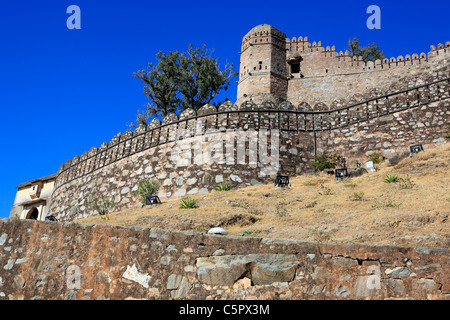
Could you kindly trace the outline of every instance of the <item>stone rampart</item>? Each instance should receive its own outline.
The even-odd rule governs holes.
[[[160,198],[164,201],[174,198],[213,191],[220,182],[229,181],[236,187],[262,183],[273,183],[276,174],[299,174],[309,171],[315,156],[323,153],[340,151],[347,160],[357,159],[364,162],[372,152],[382,152],[386,158],[408,152],[411,144],[422,143],[426,148],[445,141],[449,112],[449,79],[439,74],[425,83],[342,107],[338,99],[330,107],[324,104],[318,107],[322,111],[312,111],[306,103],[295,106],[286,102],[277,106],[268,102],[259,106],[246,102],[239,107],[229,101],[218,108],[208,105],[197,111],[187,110],[179,116],[172,114],[166,117],[161,124],[156,118],[147,127],[139,126],[134,132],[128,131],[113,138],[110,143],[106,143],[70,160],[58,170],[50,212],[64,222],[94,214],[93,210],[86,208],[89,196],[104,194],[115,199],[117,210],[138,205],[138,199],[132,195],[140,181],[157,179],[161,186]],[[258,156],[252,163],[251,156],[247,151],[242,162],[237,161],[237,137],[233,138],[231,159],[221,158],[202,163],[197,161],[194,144],[188,145],[184,153],[189,155],[190,163],[184,164],[172,158],[180,153],[179,144],[188,139],[203,139],[199,149],[208,148],[208,136],[220,135],[222,149],[227,149],[226,140],[230,134],[243,135],[252,131],[256,134],[264,133],[267,138],[266,152],[272,154],[274,148],[279,150],[278,170],[269,174],[263,173],[266,168]],[[247,148],[252,143],[250,137],[244,143]],[[280,138],[272,144],[276,132]],[[181,137],[179,131],[185,132]]]

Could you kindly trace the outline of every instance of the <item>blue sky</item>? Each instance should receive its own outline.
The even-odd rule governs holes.
[[[346,49],[348,38],[358,36],[364,46],[375,41],[384,50],[387,57],[430,51],[430,46],[450,40],[448,17],[450,10],[450,0],[410,1],[353,0],[341,1],[244,1],[183,1],[175,0],[167,1],[59,0],[11,1],[1,0],[0,5],[0,65],[1,149],[0,217],[7,217],[13,204],[17,184],[55,173],[62,163],[105,141],[110,141],[113,136],[128,129],[127,123],[134,121],[137,113],[148,101],[139,80],[133,77],[133,72],[145,68],[149,62],[154,62],[157,51],[185,51],[190,43],[197,47],[206,44],[221,65],[231,61],[237,70],[239,66],[239,54],[242,37],[254,26],[265,23],[270,24],[282,31],[289,37],[308,36],[311,42],[321,40],[323,46],[334,45],[338,51]],[[370,30],[366,27],[367,7],[373,4],[381,8],[381,30]],[[71,5],[78,5],[81,10],[81,30],[69,30],[66,25],[67,9]],[[218,99],[236,100],[236,77],[228,91],[221,94]]]

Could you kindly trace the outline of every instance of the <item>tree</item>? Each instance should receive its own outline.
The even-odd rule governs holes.
[[[190,108],[197,109],[210,102],[218,95],[221,90],[227,90],[229,85],[229,80],[233,77],[238,76],[237,72],[233,71],[233,66],[231,63],[226,65],[223,71],[221,71],[218,64],[218,60],[211,57],[212,52],[208,52],[205,45],[201,48],[194,49],[192,45],[190,45],[187,53],[182,53],[180,61],[180,93],[183,99],[183,110]]]
[[[144,84],[144,94],[150,99],[150,103],[147,104],[147,110],[138,112],[137,123],[147,124],[150,116],[159,116],[163,117],[170,113],[178,110],[181,106],[181,99],[177,96],[178,92],[179,80],[179,54],[177,51],[166,54],[161,51],[157,53],[158,63],[155,65],[151,63],[148,64],[148,69],[141,70],[133,74],[135,77],[141,79]]]
[[[157,55],[158,61],[156,65],[149,63],[148,68],[134,73],[134,76],[139,79],[144,83],[144,92],[150,100],[144,111],[139,111],[136,120],[137,124],[141,123],[148,124],[149,118],[155,116],[163,117],[172,112],[180,112],[189,108],[197,109],[210,102],[218,95],[220,91],[228,89],[230,79],[238,75],[238,72],[233,71],[233,63],[226,64],[223,71],[220,70],[217,58],[211,58],[211,52],[207,52],[205,44],[202,48],[194,48],[190,45],[187,52],[180,53],[177,51],[166,54],[160,51]],[[134,123],[130,126],[136,126]]]
[[[365,47],[361,47],[360,40],[356,37],[354,37],[353,40],[349,39],[349,50],[351,55],[354,56],[361,56],[364,62],[373,61],[380,59],[380,60],[384,59],[384,53],[380,48],[375,42]]]

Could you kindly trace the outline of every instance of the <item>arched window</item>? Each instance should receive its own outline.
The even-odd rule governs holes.
[[[26,220],[27,219],[37,220],[38,219],[38,215],[39,213],[37,208],[33,207],[34,208],[30,209],[26,216]]]

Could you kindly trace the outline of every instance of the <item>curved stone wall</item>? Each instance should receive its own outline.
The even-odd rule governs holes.
[[[230,181],[236,187],[260,183],[273,183],[276,174],[298,174],[309,170],[316,154],[340,151],[347,160],[356,159],[364,161],[371,152],[380,151],[387,157],[394,156],[407,151],[410,144],[421,143],[428,146],[445,142],[449,113],[449,79],[438,73],[432,81],[421,85],[342,107],[337,100],[332,110],[325,106],[323,111],[307,111],[304,103],[296,107],[286,102],[276,106],[268,102],[258,106],[247,102],[238,107],[230,101],[217,108],[208,104],[196,112],[188,109],[179,116],[172,114],[166,117],[161,124],[157,119],[146,126],[139,126],[134,132],[128,131],[113,138],[110,143],[105,143],[64,164],[58,171],[50,212],[62,220],[70,220],[93,214],[87,207],[87,201],[90,196],[104,194],[115,199],[117,210],[137,205],[137,200],[131,193],[143,179],[157,179],[162,187],[160,196],[163,201],[192,194],[211,192],[221,181]],[[277,156],[277,160],[272,162],[262,156],[265,152],[269,156]],[[204,154],[210,155],[205,161]],[[228,154],[223,150],[232,150]]]

